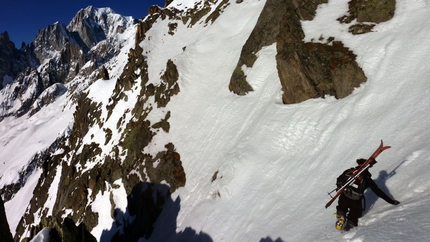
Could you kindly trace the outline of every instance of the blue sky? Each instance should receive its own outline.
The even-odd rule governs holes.
[[[134,0],[107,1],[95,0],[77,0],[69,1],[47,0],[38,1],[22,0],[2,0],[0,11],[0,33],[7,31],[11,40],[15,43],[15,47],[19,49],[22,42],[29,44],[36,36],[39,29],[43,29],[49,25],[58,21],[66,25],[70,22],[77,12],[81,9],[91,5],[97,8],[110,7],[117,13],[126,16],[132,16],[135,18],[141,18],[147,15],[149,6],[154,5],[164,6],[165,0],[142,0],[138,1]]]

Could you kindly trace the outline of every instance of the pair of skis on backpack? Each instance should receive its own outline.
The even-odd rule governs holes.
[[[383,142],[381,139],[381,143],[380,145],[377,149],[367,160],[367,161],[362,164],[360,168],[355,171],[354,173],[346,182],[342,187],[338,189],[336,193],[325,206],[325,208],[327,208],[343,193],[345,189],[355,181],[359,176],[361,174],[371,166],[371,164],[381,152],[392,147],[390,146],[383,146]]]
[[[371,163],[375,160],[377,156],[385,150],[391,148],[391,146],[385,146],[383,145],[383,141],[381,139],[381,143],[380,145],[372,155],[368,158],[366,162],[365,162],[361,165],[359,169],[355,170],[351,177],[350,177],[342,187],[338,189],[336,193],[325,206],[325,208],[328,208],[345,190],[348,186],[355,182],[355,181],[359,176],[362,173],[370,167],[371,167]],[[352,228],[354,227],[351,223],[347,221],[346,217],[342,214],[343,215],[336,214],[337,220],[335,224],[336,229],[340,231],[348,231]]]

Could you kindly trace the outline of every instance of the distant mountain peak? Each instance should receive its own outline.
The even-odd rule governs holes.
[[[95,46],[99,42],[119,33],[122,33],[126,27],[131,25],[134,23],[134,19],[131,17],[125,17],[119,14],[115,13],[112,9],[108,7],[104,8],[96,8],[92,6],[87,7],[77,12],[77,13],[67,27],[68,31],[72,32],[76,32],[81,38],[88,48]]]
[[[99,16],[105,14],[116,14],[116,12],[112,9],[109,7],[107,7],[97,8],[91,5],[87,7],[78,11],[77,16],[80,12],[84,12],[88,16]]]
[[[21,116],[31,109],[34,102],[38,100],[49,100],[38,96],[48,94],[44,90],[57,83],[63,84],[67,83],[77,75],[87,62],[91,61],[86,68],[89,73],[110,59],[119,48],[118,39],[122,38],[118,34],[123,32],[134,24],[133,18],[117,14],[110,8],[97,8],[89,6],[78,11],[68,26],[57,21],[40,30],[29,48],[16,49],[14,45],[10,40],[7,32],[0,34],[0,91],[0,105],[3,109],[0,115],[0,120],[11,115]],[[18,74],[29,67],[39,69],[30,78],[24,78],[31,72]],[[2,90],[7,84],[13,84],[15,78],[17,82],[28,81],[27,85],[11,85],[7,90]],[[31,115],[38,111],[39,106],[29,114]],[[23,93],[32,93],[32,95],[23,97]],[[16,92],[9,91],[16,87]],[[107,43],[99,45],[102,41]]]

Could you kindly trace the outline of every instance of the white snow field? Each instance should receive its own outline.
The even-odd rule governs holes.
[[[149,241],[165,241],[169,239],[162,221],[172,216],[178,233],[190,228],[214,241],[419,241],[428,241],[430,236],[430,182],[428,178],[430,165],[430,0],[397,0],[394,18],[375,27],[372,33],[353,35],[348,32],[349,25],[339,23],[336,19],[347,13],[348,0],[332,0],[319,6],[315,20],[302,22],[306,42],[331,37],[341,41],[357,55],[357,61],[369,79],[348,97],[338,100],[329,96],[292,105],[282,105],[282,91],[276,68],[276,44],[266,47],[257,53],[258,58],[253,67],[244,70],[254,91],[245,96],[238,96],[227,90],[230,78],[239,58],[242,47],[256,23],[265,1],[245,1],[239,4],[232,0],[230,4],[212,25],[198,24],[189,29],[180,23],[174,35],[167,35],[167,24],[159,19],[148,32],[147,37],[141,44],[148,59],[150,81],[156,82],[168,59],[172,59],[179,71],[180,93],[172,98],[166,109],[171,111],[170,131],[158,138],[161,144],[172,142],[180,154],[187,180],[186,185],[171,195],[177,206],[164,209]],[[0,154],[0,186],[14,180],[16,172],[43,146],[48,146],[57,136],[69,128],[74,108],[66,98],[60,98],[57,102],[41,110],[36,117],[4,120],[0,123]],[[370,170],[377,184],[392,197],[400,201],[400,205],[394,206],[377,197],[371,192],[366,193],[368,209],[356,228],[348,232],[339,232],[334,228],[336,202],[327,209],[323,208],[330,198],[327,193],[335,188],[336,177],[345,169],[354,166],[356,158],[368,158],[382,141],[393,148],[384,151],[378,158],[378,163]],[[5,203],[10,226],[13,233],[30,199],[41,172],[35,172],[29,179],[26,185],[12,200]],[[124,44],[124,51],[118,58],[110,80],[101,85],[98,81],[90,87],[90,98],[106,104],[127,58],[126,53],[131,44]],[[92,232],[99,240],[103,230],[111,227],[113,221],[110,215],[109,196],[98,196],[92,207],[100,203],[100,223]],[[169,6],[194,7],[194,0],[183,1],[175,0]],[[126,204],[126,196],[115,196],[116,204]],[[47,232],[43,231],[38,238],[42,242]],[[130,43],[135,42],[130,32]],[[212,181],[213,175],[217,172],[216,179]]]

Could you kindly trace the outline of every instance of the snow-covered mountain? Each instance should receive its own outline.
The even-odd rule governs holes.
[[[9,116],[21,116],[28,113],[33,114],[38,111],[40,107],[49,103],[40,103],[42,99],[46,101],[55,99],[58,95],[62,95],[66,89],[75,88],[85,89],[77,79],[91,79],[91,74],[114,56],[118,54],[123,41],[120,36],[124,35],[125,30],[132,27],[135,22],[131,17],[124,17],[113,12],[110,8],[96,9],[90,6],[79,11],[67,27],[59,22],[54,23],[41,30],[29,46],[14,51],[21,54],[19,59],[14,56],[5,57],[5,62],[18,67],[14,69],[25,70],[20,72],[10,72],[8,66],[3,67],[4,74],[0,75],[3,79],[4,87],[0,92],[2,110],[0,116],[0,120]],[[55,96],[45,96],[54,92],[46,89],[54,89]],[[86,81],[84,85],[88,85],[92,82]],[[70,87],[63,86],[68,83]],[[13,82],[6,80],[15,80]]]
[[[168,0],[164,8],[154,7],[146,18],[138,21],[115,14],[112,10],[89,7],[78,12],[68,26],[57,23],[42,30],[32,44],[31,65],[23,72],[6,74],[0,94],[2,110],[0,122],[0,188],[10,229],[15,240],[47,241],[51,238],[68,241],[77,236],[89,241],[412,241],[426,241],[430,233],[427,218],[430,201],[429,183],[425,179],[430,168],[430,115],[430,70],[426,65],[430,57],[430,3],[425,0],[348,1],[344,0],[299,1],[269,0]],[[370,192],[366,193],[366,211],[357,228],[343,234],[335,230],[335,204],[326,210],[324,206],[330,198],[327,193],[334,189],[336,177],[345,169],[353,166],[357,158],[367,158],[382,141],[393,147],[382,153],[371,171],[376,182],[388,194],[401,202],[398,206],[387,204]]]

